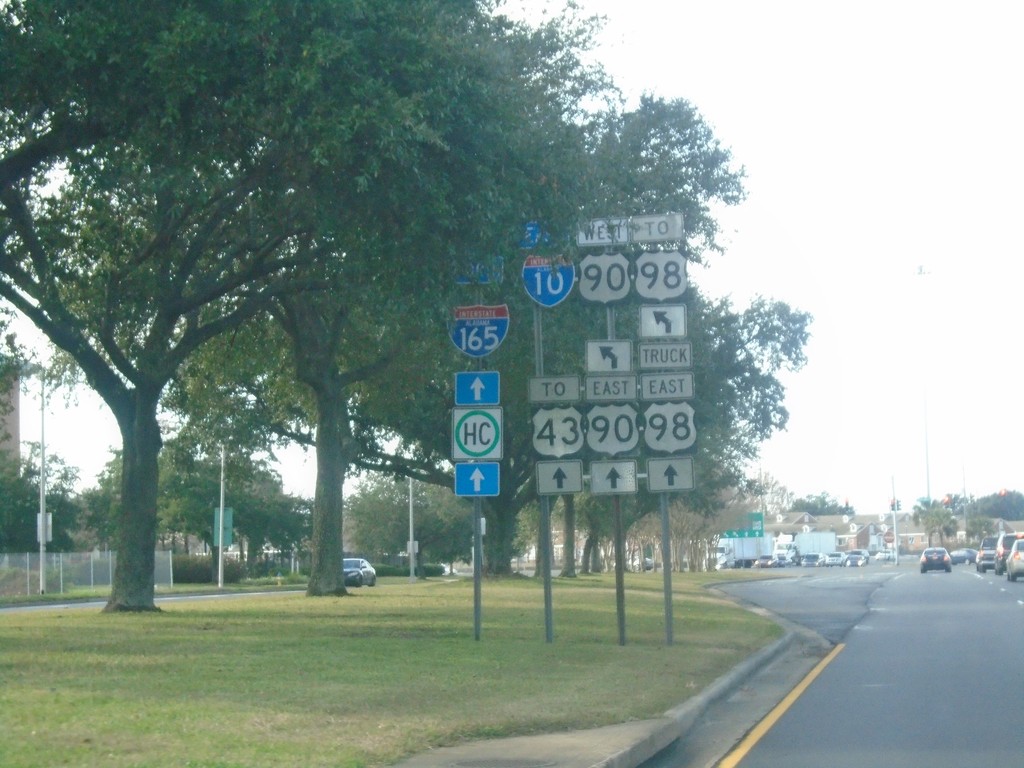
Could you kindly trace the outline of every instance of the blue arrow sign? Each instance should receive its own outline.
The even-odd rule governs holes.
[[[456,495],[462,497],[491,497],[499,495],[500,485],[500,464],[495,462],[481,462],[477,463],[459,463],[455,465],[455,471],[454,490]]]
[[[456,372],[455,377],[455,405],[497,405],[500,401],[500,377],[498,371],[479,371],[477,372]]]
[[[509,326],[509,315],[508,306],[504,304],[491,306],[477,305],[461,307],[456,307],[454,311],[454,322],[450,329],[450,337],[455,345],[465,354],[478,358],[488,355],[498,347],[506,336]]]
[[[550,258],[538,256],[530,256],[525,259],[522,273],[525,290],[532,299],[542,306],[550,308],[558,304],[570,295],[575,279],[575,266],[570,263],[553,263]]]

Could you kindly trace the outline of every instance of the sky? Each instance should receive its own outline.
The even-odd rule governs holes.
[[[689,274],[707,295],[727,297],[741,310],[756,296],[782,301],[813,316],[805,368],[785,377],[789,427],[765,444],[753,474],[766,473],[799,497],[826,493],[862,513],[885,512],[894,492],[908,510],[921,497],[960,493],[976,496],[1024,488],[1020,434],[1024,434],[1024,410],[1020,403],[1022,327],[1019,299],[1024,272],[1020,230],[1024,160],[1020,77],[1024,70],[1024,47],[1018,43],[1024,16],[1015,3],[990,0],[825,2],[734,0],[581,0],[584,11],[608,16],[596,55],[633,104],[642,93],[691,101],[746,173],[747,200],[720,213],[726,250]],[[96,443],[119,444],[115,422],[104,406],[83,392],[76,403],[52,402],[47,411],[47,444],[91,480],[109,458]],[[287,491],[312,496],[313,462],[295,449],[280,464]],[[524,5],[529,18],[539,18],[546,0],[509,0],[509,10]],[[39,441],[38,419],[25,414],[21,439]],[[27,413],[40,406],[31,391],[22,400]]]

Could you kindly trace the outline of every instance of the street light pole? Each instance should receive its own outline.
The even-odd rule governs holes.
[[[46,546],[50,530],[47,519],[46,502],[46,460],[45,437],[45,405],[46,401],[44,372],[40,368],[40,396],[41,400],[40,413],[40,466],[39,489],[39,523],[37,527],[39,542],[39,594],[46,594]]]

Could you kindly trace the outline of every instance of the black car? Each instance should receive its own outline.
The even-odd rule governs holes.
[[[1006,558],[1013,544],[1016,539],[1024,539],[1024,532],[1020,533],[1004,533],[999,534],[996,544],[993,566],[996,575],[1003,575],[1006,571]]]
[[[943,547],[929,547],[923,551],[920,560],[920,571],[922,574],[930,570],[944,570],[948,573],[952,572],[951,558],[947,550]]]
[[[982,573],[994,568],[995,555],[998,536],[986,536],[982,540],[979,547],[975,563],[977,572]]]
[[[344,558],[343,562],[345,586],[352,586],[356,587],[376,585],[376,572],[369,562],[361,558]]]

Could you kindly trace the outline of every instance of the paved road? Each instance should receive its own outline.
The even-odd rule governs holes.
[[[1016,739],[1005,736],[1018,730],[1020,705],[1024,703],[1024,586],[990,575],[980,576],[972,569],[958,568],[952,573],[919,574],[913,561],[900,567],[872,565],[863,569],[819,570],[791,579],[731,585],[722,589],[745,601],[765,608],[805,628],[803,639],[818,637],[824,646],[807,645],[808,654],[823,657],[822,647],[838,643],[841,649],[747,752],[731,756],[724,764],[748,768],[824,766],[841,767],[883,764],[888,768],[927,765],[1019,765],[1022,753]],[[645,768],[704,768],[719,764],[719,758],[796,685],[799,665],[790,660],[791,668],[766,669],[741,690],[710,711],[687,739],[646,764]]]

